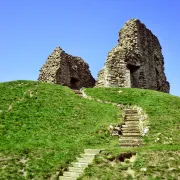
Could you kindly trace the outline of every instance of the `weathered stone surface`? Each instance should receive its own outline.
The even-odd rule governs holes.
[[[48,58],[46,62],[42,67],[40,71],[39,77],[38,79],[39,81],[50,82],[57,84],[64,85],[69,87],[73,89],[79,89],[83,87],[92,87],[95,85],[95,81],[90,72],[88,64],[84,62],[82,58],[78,57],[75,57],[66,53],[59,47],[57,47],[54,51]]]
[[[102,70],[98,74],[98,78],[96,83],[96,87],[129,87],[151,89],[165,92],[169,92],[170,87],[168,81],[167,83],[166,77],[164,71],[164,59],[161,51],[161,47],[159,42],[156,36],[152,34],[152,32],[148,29],[137,19],[130,19],[119,32],[119,36],[118,45],[109,52],[106,60],[105,65]]]

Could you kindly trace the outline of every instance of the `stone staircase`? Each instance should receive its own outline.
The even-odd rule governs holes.
[[[82,92],[79,90],[75,90],[74,88],[73,92],[79,96],[82,96]]]
[[[123,107],[124,111],[124,115],[125,113],[124,119],[124,123],[121,128],[121,132],[122,134],[119,139],[120,145],[120,147],[136,147],[142,145],[143,145],[141,137],[141,134],[139,126],[140,125],[139,123],[140,115],[138,113],[137,109],[133,109],[129,108],[130,109],[124,109]],[[79,96],[83,97],[83,94],[81,90],[73,90],[75,94],[79,95]],[[114,103],[110,102],[104,102],[106,103],[118,106],[119,108],[119,104]],[[90,99],[88,100],[93,100],[93,98],[91,98],[87,96],[86,98]],[[95,101],[101,102],[101,100],[94,99]]]
[[[59,180],[75,180],[82,175],[84,171],[89,164],[92,163],[96,155],[100,153],[103,150],[97,149],[85,149],[84,152],[84,154],[81,154],[80,157],[77,158],[77,162],[73,162],[71,167],[68,168],[68,171],[64,171],[63,176],[59,176]]]
[[[122,133],[122,135],[119,139],[120,145],[120,147],[136,147],[141,145],[142,144],[141,135],[139,128],[139,116],[137,110],[129,109],[124,109],[125,116],[124,117],[124,124],[123,124],[121,129]]]
[[[139,126],[139,121],[140,117],[137,110],[135,109],[124,109],[124,125],[123,123],[120,129],[119,129],[122,134],[119,139],[120,145],[120,147],[124,148],[125,147],[137,147],[141,145],[142,145],[141,134]],[[103,150],[97,149],[85,149],[84,152],[84,154],[80,154],[80,157],[77,158],[77,162],[73,162],[71,167],[68,168],[68,171],[64,171],[63,175],[61,176],[59,176],[59,180],[77,180],[83,173],[90,163],[92,163],[96,155],[100,153]],[[84,97],[83,94],[83,92],[79,90],[73,90],[74,93],[82,97]],[[119,104],[114,104],[110,102],[104,102],[106,103],[118,106],[119,107],[120,107]],[[91,98],[87,96],[87,98],[91,100],[94,98]],[[99,102],[101,102],[100,99]]]

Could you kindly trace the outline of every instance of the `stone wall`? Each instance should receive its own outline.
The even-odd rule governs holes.
[[[164,73],[164,59],[161,51],[161,47],[159,42],[156,36],[152,34],[152,32],[148,29],[137,19],[132,19],[125,23],[124,27],[120,30],[119,35],[118,45],[109,52],[106,60],[105,65],[102,70],[98,74],[98,78],[96,83],[96,87],[129,87],[151,89],[165,92],[169,92],[170,87],[168,81],[167,83],[166,77]]]
[[[79,89],[83,87],[92,87],[95,85],[95,81],[90,72],[88,64],[84,62],[82,58],[78,57],[75,57],[66,53],[59,47],[57,47],[54,51],[48,58],[46,62],[42,67],[40,71],[39,77],[38,79],[39,81],[50,82],[57,84],[64,85],[69,87],[73,89]]]

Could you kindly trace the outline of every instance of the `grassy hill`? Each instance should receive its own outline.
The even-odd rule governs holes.
[[[91,167],[87,169],[84,175],[81,179],[121,179],[120,176],[128,180],[134,177],[126,174],[130,166],[138,180],[143,176],[149,178],[168,177],[171,179],[177,179],[180,168],[180,145],[179,141],[180,137],[180,98],[163,93],[149,90],[118,88],[96,88],[86,89],[85,92],[92,97],[113,102],[132,105],[136,104],[142,107],[149,116],[149,122],[150,130],[144,138],[145,146],[132,149],[120,149],[118,143],[118,139],[110,136],[108,128],[111,123],[121,123],[121,112],[117,107],[110,105],[84,99],[74,94],[69,88],[57,85],[46,83],[30,81],[14,81],[0,84],[0,174],[1,179],[52,179],[62,172],[86,148],[101,148],[105,149],[104,153],[99,157]],[[123,151],[131,151],[136,152],[137,157],[134,163],[129,162],[121,163],[118,159],[118,154]]]
[[[118,179],[136,179],[140,180],[149,179],[175,179],[179,180],[180,176],[180,116],[180,98],[175,96],[160,92],[150,90],[123,88],[93,88],[85,90],[86,94],[96,99],[100,99],[104,101],[110,101],[115,103],[131,105],[137,105],[143,108],[144,111],[148,114],[148,118],[150,130],[143,138],[145,145],[141,147],[130,149],[136,153],[136,159],[133,163],[128,160],[126,162],[120,162],[118,158],[119,152],[113,148],[109,147],[109,152],[104,152],[89,169],[87,169],[83,179]],[[124,150],[128,152],[128,149]]]
[[[2,167],[0,171],[0,179],[24,179],[24,175],[28,179],[47,179],[56,174],[56,172],[64,169],[86,148],[108,147],[112,138],[109,135],[107,128],[111,122],[119,122],[120,111],[115,106],[101,104],[81,98],[73,93],[69,88],[52,84],[29,81],[13,81],[15,82],[0,83],[0,166]]]
[[[179,148],[180,132],[179,134],[180,128],[180,97],[173,96],[166,93],[159,92],[150,90],[137,89],[133,88],[96,88],[92,88],[85,91],[89,96],[103,100],[109,101],[121,104],[135,105],[139,105],[148,114],[149,118],[150,131],[144,139],[146,141],[148,148],[155,148],[160,147],[166,149],[174,149]],[[155,145],[154,142],[158,136],[160,136],[160,138]]]

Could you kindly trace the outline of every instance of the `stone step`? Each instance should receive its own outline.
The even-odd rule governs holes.
[[[87,167],[88,165],[88,163],[82,162],[84,163],[74,162],[72,163],[73,167]]]
[[[77,161],[79,162],[73,162],[72,165],[74,167],[69,167],[68,171],[65,171],[63,174],[63,176],[59,176],[59,180],[64,180],[69,179],[73,180],[78,178],[83,172],[86,167],[88,167],[89,164],[92,163],[95,156],[95,155],[99,154],[101,150],[99,149],[85,149],[84,152],[86,153],[79,155],[82,157],[77,157]]]
[[[139,121],[139,119],[135,119],[127,118],[129,119],[124,119],[124,122],[131,120],[132,121]]]
[[[80,154],[80,157],[83,158],[94,158],[96,154]]]
[[[125,114],[137,114],[139,112],[137,110],[127,109],[124,110]]]
[[[141,139],[133,138],[130,139],[126,137],[127,138],[122,139],[121,137],[119,140],[120,143],[137,143],[135,142],[141,143],[143,141]]]
[[[74,172],[64,171],[63,176],[66,177],[72,177],[75,178],[73,177],[78,177],[83,173],[79,172]]]
[[[101,150],[99,149],[86,149],[84,150],[85,154],[91,154],[95,155],[100,153]]]
[[[84,159],[85,160],[89,160],[94,159],[95,155],[91,156],[85,156],[77,157],[77,159],[78,161]]]
[[[69,167],[68,170],[69,168],[69,172],[81,172],[82,173],[85,169],[85,167]]]
[[[80,163],[89,163],[93,162],[93,159],[95,158],[77,158],[77,161]]]
[[[139,130],[139,126],[138,125],[140,124],[136,125],[137,124],[133,125],[129,125],[126,124],[122,125],[122,128],[138,128]]]
[[[131,114],[127,114],[127,112],[124,117],[131,117],[138,116],[139,118],[139,114],[135,113]]]
[[[139,125],[139,121],[125,121],[125,125],[131,125],[138,126]]]
[[[69,177],[59,176],[59,180],[77,180],[77,178],[75,177]]]
[[[81,94],[83,93],[79,90],[74,90],[72,91],[76,94]]]
[[[140,137],[142,135],[139,133],[123,133],[123,136],[126,137]]]
[[[122,137],[121,135],[119,139],[141,139],[141,137],[129,137],[131,136],[125,137],[122,135]]]
[[[128,147],[132,147],[139,146],[141,144],[139,143],[120,143],[120,147],[121,146],[125,147],[123,146]]]
[[[140,125],[139,121],[126,121],[126,123],[125,121],[123,125],[124,125],[126,126],[122,126],[121,129],[124,128],[132,128],[130,129],[134,128],[134,129],[138,128],[139,130],[139,123]]]
[[[126,127],[122,127],[121,130],[129,130],[127,129],[132,130],[134,129],[135,130],[139,130],[139,126],[130,126],[130,125]]]
[[[138,130],[123,130],[122,133],[140,133],[140,131]]]
[[[134,127],[128,126],[130,127],[121,128],[122,131],[130,130],[131,131],[139,131],[139,127]]]
[[[125,119],[124,122],[138,122],[139,124],[139,119]]]
[[[134,125],[136,126],[132,125],[134,126],[129,125],[126,127],[122,127],[121,130],[129,130],[127,129],[131,130],[134,129],[135,130],[139,130],[139,126]]]
[[[137,114],[125,114],[125,117],[130,117],[134,118],[139,117],[139,114],[135,113]]]
[[[131,114],[127,114],[126,112],[125,117],[139,117],[139,114],[137,113]]]
[[[126,118],[125,116],[125,121],[129,120],[134,121],[132,120],[137,121],[135,120],[139,121],[139,117],[135,117],[127,116]]]

